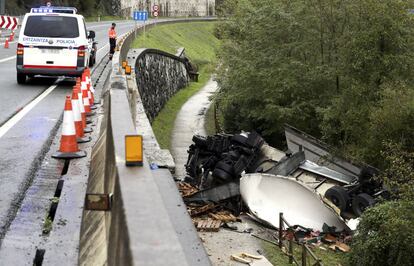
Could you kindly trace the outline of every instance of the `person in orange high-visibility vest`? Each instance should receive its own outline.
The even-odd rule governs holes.
[[[109,58],[112,59],[112,57],[115,51],[116,43],[116,39],[117,37],[115,29],[116,25],[117,24],[113,23],[112,24],[111,28],[110,28],[108,33],[109,37],[110,50],[109,54]]]

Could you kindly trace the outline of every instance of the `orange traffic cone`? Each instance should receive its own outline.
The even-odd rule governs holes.
[[[74,115],[72,109],[72,104],[70,96],[66,96],[65,106],[63,118],[62,129],[62,134],[60,144],[60,150],[52,155],[53,158],[64,159],[69,159],[85,157],[87,152],[79,150],[76,138],[76,132],[74,119]]]
[[[84,130],[81,112],[81,104],[79,101],[78,93],[78,89],[75,85],[73,88],[72,95],[72,105],[74,116],[75,126],[77,141],[79,143],[83,143],[88,142],[92,139],[89,137],[84,135]]]
[[[89,103],[90,103],[90,109],[93,110],[97,109],[97,107],[92,103],[94,103],[93,94],[89,88],[87,90]],[[89,87],[89,83],[88,86]]]
[[[90,133],[93,131],[92,128],[87,127],[86,125],[92,122],[86,118],[86,114],[85,109],[83,102],[83,99],[82,92],[79,86],[78,85],[74,86],[76,87],[78,94],[78,99],[81,113],[82,123],[83,128],[85,133]]]
[[[88,90],[82,90],[82,94],[83,102],[85,110],[86,115],[89,116],[87,115],[92,115],[92,111],[90,107],[89,99],[88,94]]]
[[[9,41],[13,41],[14,39],[14,31],[12,31],[11,35],[9,37]]]
[[[90,90],[91,94],[90,100],[91,108],[92,109],[97,109],[93,107],[95,106],[93,105],[98,104],[98,102],[95,102],[94,93],[95,93],[95,89],[94,89],[91,77],[90,69],[88,68],[86,68],[84,72],[86,76],[87,86],[88,90]]]
[[[7,38],[4,45],[4,48],[8,49],[9,47],[9,41]]]

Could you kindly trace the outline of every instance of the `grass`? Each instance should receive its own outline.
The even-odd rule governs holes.
[[[204,121],[205,125],[205,128],[207,135],[213,135],[217,133],[216,130],[215,120],[214,113],[214,100],[206,112],[206,113]]]
[[[100,16],[100,21],[111,21],[128,20],[124,17],[118,16]],[[90,17],[85,17],[85,21],[88,22],[97,22],[98,20],[98,16],[92,16]],[[132,18],[127,18],[130,19]]]
[[[331,250],[325,245],[324,246],[328,250],[323,250],[317,247],[311,250],[316,256],[322,260],[322,264],[326,266],[332,266],[345,265],[346,254],[340,252],[336,252]],[[290,266],[288,256],[283,253],[278,247],[268,242],[262,241],[262,245],[265,253],[266,258],[274,265],[283,266]],[[294,244],[293,253],[296,260],[301,264],[301,255],[302,253],[300,245]],[[316,261],[312,259],[308,254],[308,265],[313,265]]]
[[[155,135],[161,148],[167,149],[171,147],[171,135],[174,125],[175,119],[182,105],[205,85],[211,76],[215,68],[216,60],[216,50],[219,44],[219,40],[213,35],[215,24],[214,22],[193,22],[189,23],[179,23],[155,26],[147,32],[144,40],[144,36],[139,36],[134,42],[132,47],[137,48],[142,48],[142,47],[159,49],[170,53],[175,54],[178,48],[185,47],[185,54],[199,67],[199,82],[191,82],[189,86],[178,91],[167,103],[155,119],[152,125]]]

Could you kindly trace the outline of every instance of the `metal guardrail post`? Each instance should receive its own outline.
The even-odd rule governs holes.
[[[283,239],[283,213],[281,213],[283,212],[279,213],[279,239],[278,244],[279,242],[279,248],[282,248],[283,242],[282,243]]]

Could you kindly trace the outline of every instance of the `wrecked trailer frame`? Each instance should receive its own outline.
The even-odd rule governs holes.
[[[377,198],[381,197],[385,199],[389,199],[389,193],[383,186],[383,184],[372,178],[379,173],[379,170],[369,165],[357,163],[347,158],[343,158],[339,156],[332,155],[331,148],[326,144],[319,140],[287,124],[285,126],[285,135],[289,151],[294,153],[301,152],[305,153],[305,158],[308,162],[301,166],[302,169],[307,170],[311,172],[316,169],[315,164],[337,172],[338,174],[342,174],[340,179],[346,181],[343,176],[350,177],[346,183],[335,185],[323,194],[327,198],[339,208],[343,216],[350,218],[354,215],[359,217],[366,208],[372,206],[377,202]],[[325,173],[319,169],[318,174],[322,175]],[[331,175],[329,178],[332,180],[336,178]]]
[[[301,140],[302,135],[298,134],[293,142],[287,132],[287,143],[295,143],[294,151],[282,152],[265,144],[263,140],[256,132],[232,135],[221,134],[205,137],[194,135],[193,140],[194,144],[190,146],[188,151],[189,155],[186,166],[187,176],[185,181],[197,187],[200,191],[189,197],[185,198],[186,203],[206,203],[211,202],[218,203],[222,202],[235,206],[239,198],[239,182],[242,175],[258,173],[279,176],[283,176],[309,188],[312,192],[319,195],[321,199],[325,197],[336,206],[336,215],[346,218],[354,218],[359,216],[365,208],[375,204],[375,197],[383,193],[382,186],[371,181],[371,176],[367,175],[362,179],[364,171],[344,160],[331,155],[325,147],[319,142],[314,145],[305,139]],[[349,170],[343,171],[337,171],[341,167]],[[322,164],[325,160],[335,163]],[[321,205],[330,205],[324,201]],[[304,146],[297,145],[304,142]],[[335,170],[330,167],[336,165]],[[312,156],[308,159],[310,152]],[[353,173],[358,173],[358,177]]]

